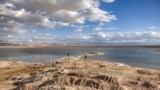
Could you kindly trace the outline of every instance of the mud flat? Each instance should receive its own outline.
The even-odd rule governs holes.
[[[1,64],[0,71],[0,90],[160,90],[160,71],[158,70],[147,69],[132,67],[122,64],[117,63],[115,64],[107,62],[95,60],[84,60],[83,58],[71,57],[69,58],[65,57],[57,61],[45,63],[44,64],[38,63],[15,62],[7,61],[1,61],[0,64]]]

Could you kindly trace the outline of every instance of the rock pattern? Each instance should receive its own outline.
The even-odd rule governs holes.
[[[5,82],[2,84],[5,84],[13,88],[11,89],[13,90],[160,90],[160,71],[147,69],[135,68],[129,66],[121,65],[117,65],[101,61],[88,60],[84,60],[80,58],[72,57],[68,58],[64,58],[58,61],[47,63],[47,67],[30,74],[13,76],[7,78]],[[0,86],[0,90],[6,90],[1,88]],[[2,85],[1,81],[0,85]]]

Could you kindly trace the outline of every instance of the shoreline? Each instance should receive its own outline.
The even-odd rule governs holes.
[[[155,90],[160,89],[160,72],[159,70],[149,69],[134,67],[129,66],[122,63],[114,63],[105,61],[93,60],[88,60],[90,59],[85,60],[81,58],[75,57],[64,57],[60,59],[59,60],[45,63],[30,63],[18,61],[17,62],[9,61],[0,61],[0,64],[4,64],[0,68],[0,89],[6,89],[6,90],[10,89],[17,90],[21,89],[24,90],[28,90],[28,88],[32,88],[32,90],[36,89],[40,90],[53,89],[60,89],[71,90],[71,89],[75,90],[82,89],[91,90],[101,89],[106,90],[106,89],[110,90],[113,88],[121,88],[122,90],[139,89],[153,89]],[[50,84],[49,81],[53,81]]]
[[[3,62],[7,62],[10,63],[14,62],[13,63],[17,62],[18,63],[19,62],[25,64],[43,64],[50,63],[56,61],[58,61],[64,58],[68,58],[66,57],[61,57],[61,58],[53,60],[54,61],[40,61],[42,62],[36,61],[27,61],[15,60],[17,61],[9,60],[0,60],[0,65],[1,63],[0,69],[3,65],[2,61]],[[142,67],[138,66],[135,66],[120,62],[109,61],[105,60],[101,60],[97,59],[99,60],[91,59],[86,59],[88,60],[95,61],[106,62],[114,65],[121,66],[127,66],[133,68],[149,69],[154,70],[160,70],[157,68],[152,68],[146,67],[140,66]],[[82,60],[85,54],[84,55],[76,56],[71,56],[75,58],[81,58]],[[88,56],[95,56],[97,55],[92,55],[88,54]],[[103,56],[104,53],[100,53],[100,56],[102,54]],[[99,56],[98,54],[97,56]],[[87,56],[87,53],[86,54]]]
[[[0,46],[0,48],[160,48],[159,44],[158,46]]]
[[[98,60],[93,59],[89,59],[87,60],[99,61],[106,62],[114,65],[121,66],[126,66],[134,68],[150,69],[153,70],[160,70],[159,68],[146,67],[142,66],[135,66],[120,62],[116,62],[112,61],[102,60],[98,59]],[[58,59],[57,59],[50,61],[52,60],[46,61],[28,61],[14,60],[16,61],[10,60],[0,60],[0,65],[2,61],[3,62],[11,62],[9,63],[14,62],[19,62],[23,63],[27,64],[25,63],[32,64],[30,63],[35,64],[42,64],[49,63],[54,61],[58,61],[64,58],[68,58],[66,57],[62,57]],[[94,55],[96,54],[92,54],[86,53],[86,55],[91,56],[98,56],[103,55],[105,54],[101,52],[97,52],[100,54]],[[71,56],[75,58],[79,58],[83,59],[85,54],[81,54],[83,55],[75,56]],[[0,68],[1,68],[3,64],[0,66]]]

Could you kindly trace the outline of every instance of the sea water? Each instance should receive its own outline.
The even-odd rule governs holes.
[[[105,53],[104,55],[100,56],[93,56],[87,57],[87,59],[91,59],[100,60],[117,63],[122,63],[135,67],[140,67],[147,68],[156,69],[160,70],[160,54],[159,50],[156,50],[160,48],[149,49],[151,48],[0,48],[0,60],[18,61],[35,62],[45,62],[57,60],[63,57],[66,57],[68,52],[69,54],[70,52],[70,56],[82,56],[87,53],[90,52],[101,52]]]

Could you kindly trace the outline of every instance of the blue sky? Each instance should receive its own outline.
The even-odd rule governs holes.
[[[114,3],[106,5],[107,4],[103,4],[102,8],[110,11],[116,16],[118,20],[115,21],[111,24],[119,27],[120,31],[143,31],[147,28],[146,27],[154,26],[158,27],[160,25],[159,21],[160,21],[159,15],[160,17],[160,1],[158,0],[116,0]]]
[[[160,45],[160,0],[0,0],[0,32],[1,38],[0,36],[0,41],[7,42],[30,45],[42,45],[47,44],[54,45],[52,44],[71,45]]]

